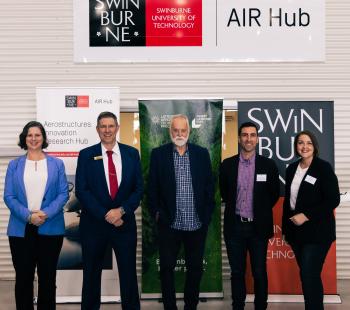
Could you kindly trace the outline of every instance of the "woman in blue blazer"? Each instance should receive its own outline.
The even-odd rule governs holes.
[[[305,303],[305,309],[310,310],[319,310],[324,309],[323,304],[323,287],[321,277],[322,268],[329,249],[336,237],[335,232],[335,223],[334,210],[338,205],[340,201],[340,196],[338,182],[337,178],[330,164],[318,157],[319,151],[318,143],[314,134],[308,131],[302,131],[295,136],[294,147],[294,152],[301,158],[287,167],[286,174],[286,184],[285,197],[283,209],[282,230],[284,236],[286,240],[291,246],[293,250],[300,270],[300,274]]]
[[[56,279],[56,268],[59,255],[62,245],[65,228],[64,223],[63,208],[68,199],[68,186],[63,162],[59,159],[46,155],[43,151],[48,145],[44,127],[39,122],[31,121],[24,128],[19,137],[19,146],[27,151],[26,155],[18,157],[10,162],[6,174],[4,196],[5,203],[10,210],[10,216],[7,233],[8,233],[13,264],[16,274],[15,297],[17,310],[33,310],[33,282],[36,267],[38,278],[38,297],[37,310],[50,310],[55,309]]]

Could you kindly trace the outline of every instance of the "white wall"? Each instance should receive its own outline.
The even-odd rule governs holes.
[[[348,158],[350,151],[350,17],[350,0],[326,0],[326,61],[322,63],[155,63],[73,64],[73,0],[16,0],[14,1],[2,1],[0,8],[0,178],[0,191],[2,196],[5,170],[11,154],[15,155],[17,135],[27,121],[36,118],[35,87],[40,86],[119,86],[121,90],[121,104],[123,110],[136,109],[137,97],[194,96],[216,96],[238,100],[335,100],[335,148],[336,170],[342,191],[350,190],[350,164]],[[338,248],[338,278],[350,278],[350,204],[344,204],[337,211]],[[12,278],[14,274],[5,233],[7,222],[8,212],[1,199],[0,208],[0,278]]]

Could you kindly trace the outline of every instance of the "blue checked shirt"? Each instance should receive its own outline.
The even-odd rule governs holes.
[[[195,205],[190,167],[189,153],[187,148],[185,153],[181,156],[174,147],[173,156],[174,162],[176,185],[176,211],[175,220],[171,227],[174,229],[186,231],[193,231],[199,229],[202,225],[198,217],[198,215],[195,209]]]

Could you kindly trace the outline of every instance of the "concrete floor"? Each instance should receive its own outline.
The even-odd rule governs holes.
[[[14,300],[14,281],[0,281],[0,310],[16,310]],[[325,305],[325,310],[346,310],[350,309],[350,280],[338,280],[338,290],[343,304],[329,304]],[[201,302],[198,307],[198,310],[207,310],[211,309],[220,310],[227,310],[232,309],[229,293],[229,284],[227,280],[224,283],[225,296],[223,300],[209,300],[206,302]],[[270,303],[268,309],[275,310],[293,310],[304,309],[303,303]],[[162,310],[162,304],[157,301],[142,301],[141,306],[142,310]],[[76,310],[80,309],[80,304],[61,304],[57,306],[57,310]],[[105,304],[101,306],[101,310],[117,310],[122,308],[119,304]],[[254,308],[253,304],[247,302],[246,310],[253,310]],[[179,300],[179,310],[183,310],[183,302]]]

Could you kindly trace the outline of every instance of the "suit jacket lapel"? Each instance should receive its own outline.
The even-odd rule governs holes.
[[[314,158],[311,163],[311,164],[307,170],[300,184],[300,185],[298,193],[297,200],[298,202],[298,197],[302,197],[303,196],[303,192],[305,188],[305,179],[307,176],[308,175],[312,176],[315,168],[315,158]],[[296,166],[294,171],[293,176],[294,177],[297,167],[299,166],[300,160],[299,160],[297,165]],[[307,193],[304,194],[307,195]],[[291,181],[292,182],[293,178]]]
[[[198,161],[201,160],[200,158],[196,157],[196,154],[194,154],[194,150],[190,144],[188,144],[188,148],[190,164],[190,168],[191,174],[193,191],[196,192],[195,189],[196,184],[198,184],[197,182],[197,178],[198,172],[197,174],[198,168],[197,170],[198,165]]]
[[[290,175],[290,179],[289,181],[288,179],[290,186],[292,182],[297,169],[299,165],[300,160],[298,160],[295,164],[291,164],[294,165],[290,168],[292,169]]]
[[[254,178],[253,187],[254,185],[253,192],[253,207],[254,209],[255,201],[255,197],[257,196],[256,191],[256,185],[255,187],[257,180],[257,175],[261,170],[261,163],[260,156],[256,151],[255,158],[255,165]],[[266,182],[269,182],[269,180],[267,176],[266,175],[267,179]]]
[[[230,175],[231,177],[232,178],[230,183],[228,184],[232,184],[233,188],[232,187],[234,202],[236,202],[237,194],[238,175],[239,163],[239,153],[238,156],[234,157],[232,161],[233,166],[232,164]]]
[[[22,190],[23,198],[24,196],[27,203],[26,190],[25,192],[24,177],[24,172],[26,160],[26,156],[24,155],[25,156],[21,156],[18,162],[17,171],[16,170],[17,177],[17,179],[21,192]]]
[[[123,147],[123,146],[118,143],[121,158],[122,170],[122,174],[121,181],[119,185],[118,191],[119,193],[119,190],[123,190],[124,185],[127,180],[128,175],[127,174],[129,163],[129,159]],[[118,197],[118,195],[115,196]]]
[[[254,184],[256,181],[256,176],[260,170],[261,166],[260,156],[256,153],[255,156],[255,164],[254,179]]]
[[[44,196],[47,193],[49,186],[50,185],[52,181],[55,168],[55,164],[53,158],[46,156],[47,162],[48,176],[45,189]]]
[[[94,160],[96,159],[93,158],[103,156],[102,155],[102,148],[101,143],[97,143],[99,144],[96,144],[93,150],[92,156],[93,156],[92,160],[95,162],[94,168],[95,168],[94,174],[97,179],[102,181],[98,184],[101,184],[101,188],[105,193],[107,195],[110,197],[110,192],[109,194],[108,186],[104,169],[103,159]]]
[[[166,164],[162,166],[166,169],[167,175],[169,175],[170,188],[174,189],[173,190],[173,196],[176,202],[176,186],[175,171],[173,154],[174,148],[173,150],[174,147],[172,143],[169,143],[166,149],[165,159],[164,163]]]

